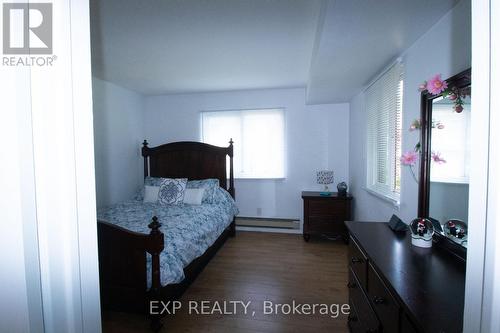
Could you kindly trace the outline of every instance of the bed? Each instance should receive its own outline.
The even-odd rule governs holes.
[[[229,236],[235,236],[234,216],[238,213],[234,203],[233,144],[232,139],[228,147],[219,147],[197,142],[174,142],[150,148],[145,140],[141,152],[144,159],[144,177],[185,178],[190,180],[217,179],[219,183],[212,202],[199,205],[171,205],[167,206],[156,203],[143,203],[140,197],[98,210],[98,233],[101,297],[102,309],[149,313],[150,300],[168,302],[179,298]],[[153,329],[157,330],[161,327],[160,316],[151,316]],[[227,175],[227,166],[229,166],[229,181]]]

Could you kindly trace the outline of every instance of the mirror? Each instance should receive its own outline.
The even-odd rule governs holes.
[[[420,169],[419,194],[419,216],[430,218],[433,222],[436,230],[435,241],[461,258],[465,260],[467,243],[470,149],[470,121],[471,117],[470,82],[470,69],[447,80],[448,88],[445,92],[435,96],[427,91],[422,92],[421,103],[421,143],[422,155]]]

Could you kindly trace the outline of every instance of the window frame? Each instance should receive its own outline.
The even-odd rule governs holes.
[[[400,159],[402,148],[402,130],[404,90],[404,66],[402,62],[398,60],[383,71],[368,85],[364,92],[364,106],[367,120],[366,125],[366,147],[365,156],[367,160],[365,164],[366,168],[365,190],[370,193],[378,197],[391,202],[397,206],[399,206],[401,195],[401,168]],[[379,157],[380,151],[378,142],[383,141],[384,136],[380,136],[380,131],[387,131],[386,137],[385,152],[387,157],[384,176],[390,178],[384,183],[380,182],[378,178],[380,171]],[[372,97],[384,89],[394,89],[396,96],[392,97],[387,93],[376,100],[378,104],[375,108],[368,106],[370,93]],[[387,97],[395,106],[388,107],[380,105],[387,102]],[[386,129],[379,125],[385,122],[387,125]],[[389,80],[390,84],[384,84],[382,80]],[[392,109],[388,111],[384,109],[381,113],[381,108]],[[383,119],[384,114],[387,114],[387,118]],[[391,78],[386,77],[391,75],[396,76]]]

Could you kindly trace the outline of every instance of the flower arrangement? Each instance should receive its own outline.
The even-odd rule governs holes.
[[[415,168],[419,159],[421,150],[421,144],[419,140],[416,144],[413,150],[405,152],[400,158],[401,164],[409,167],[414,180],[418,183],[418,179],[415,173],[414,167]],[[442,157],[440,152],[431,151],[431,160],[437,164],[441,164],[446,163],[446,160]],[[421,129],[421,123],[420,119],[415,119],[410,125],[409,132]],[[444,124],[439,121],[432,119],[432,128],[441,129],[445,128]]]
[[[442,94],[443,98],[447,98],[454,102],[453,110],[458,113],[461,113],[463,110],[463,99],[470,95],[470,86],[465,88],[449,87],[447,82],[441,79],[441,74],[436,74],[436,75],[419,85],[419,91],[426,91],[433,95],[437,95]]]
[[[419,91],[423,92],[426,91],[430,94],[435,95],[441,94],[443,98],[447,98],[454,102],[453,110],[458,113],[463,112],[463,99],[470,95],[470,86],[465,88],[449,87],[447,81],[442,79],[440,74],[436,74],[428,80],[419,85]],[[417,142],[413,151],[406,151],[400,158],[401,164],[409,167],[415,181],[419,183],[414,170],[416,166],[421,153],[421,143]],[[431,161],[437,164],[441,164],[446,163],[446,160],[442,157],[440,152],[431,151]],[[421,129],[422,125],[420,119],[415,119],[410,125],[409,131],[412,132]],[[442,122],[432,119],[432,128],[437,129],[444,129],[445,127]]]

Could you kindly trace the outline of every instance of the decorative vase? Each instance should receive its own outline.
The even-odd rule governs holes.
[[[412,245],[419,247],[428,248],[432,247],[432,240],[434,232],[433,224],[429,219],[423,218],[418,218],[413,220],[410,224],[411,236],[411,241]]]
[[[346,183],[345,182],[341,182],[337,185],[338,195],[341,196],[345,196],[347,195],[347,191],[348,187]]]

